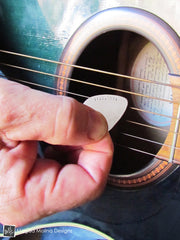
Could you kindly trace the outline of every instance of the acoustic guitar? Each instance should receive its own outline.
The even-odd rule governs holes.
[[[15,1],[8,0],[0,2],[1,14],[1,72],[8,78],[54,94],[68,95],[82,102],[90,96],[107,93],[121,95],[128,99],[128,108],[123,118],[111,132],[115,148],[113,165],[109,178],[109,184],[125,188],[136,188],[151,184],[163,179],[176,170],[180,161],[180,140],[179,136],[180,102],[179,78],[180,70],[180,54],[179,43],[180,25],[178,21],[178,11],[180,7],[178,1],[164,1],[161,9],[161,1],[133,1],[116,0],[112,1],[100,0],[87,1],[81,0],[77,1],[71,0],[65,1],[49,0]]]
[[[161,214],[160,222],[163,226],[158,225],[160,233],[156,235],[156,229],[151,221],[148,226],[150,217],[157,215],[154,222],[158,224],[158,213],[167,206],[171,206],[171,196],[175,191],[178,197],[178,179],[180,159],[180,139],[179,135],[180,107],[180,26],[179,22],[180,2],[176,0],[144,0],[140,1],[128,0],[90,0],[22,0],[18,1],[6,0],[0,0],[0,19],[1,39],[0,43],[1,67],[1,76],[49,93],[70,96],[81,102],[85,101],[88,97],[100,94],[112,94],[124,96],[128,101],[128,107],[123,117],[110,133],[115,147],[113,163],[109,177],[107,189],[102,197],[79,210],[80,217],[78,221],[99,228],[116,239],[120,239],[121,234],[125,236],[129,235],[131,239],[141,231],[140,239],[163,239],[155,236],[165,236],[169,239],[179,239],[177,222],[175,216],[175,210],[171,215],[170,221]],[[174,235],[165,233],[176,228],[178,238]],[[146,228],[150,232],[149,238],[142,235]],[[134,224],[141,223],[139,232],[134,228]],[[128,223],[128,230],[122,227]],[[173,227],[170,223],[174,220]],[[69,221],[76,219],[72,217]]]

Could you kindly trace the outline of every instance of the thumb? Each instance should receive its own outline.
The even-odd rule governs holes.
[[[17,83],[0,79],[0,110],[3,116],[0,120],[0,128],[8,139],[17,141],[32,140],[44,141],[51,144],[74,145],[80,145],[89,143],[100,140],[107,132],[107,124],[105,119],[101,114],[71,98],[63,96],[57,96],[32,89]]]

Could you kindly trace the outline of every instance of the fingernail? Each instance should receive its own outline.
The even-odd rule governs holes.
[[[95,140],[99,140],[107,133],[108,129],[107,123],[105,117],[104,119],[103,115],[96,111],[92,110],[90,111],[89,112],[88,130],[88,137],[91,139]]]

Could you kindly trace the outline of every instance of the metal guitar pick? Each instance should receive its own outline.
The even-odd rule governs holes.
[[[101,113],[106,118],[108,125],[108,130],[110,131],[119,120],[120,120],[124,113],[127,107],[128,103],[127,99],[123,97],[115,95],[109,95],[103,94],[105,95],[96,95],[88,98],[84,103],[86,105]]]

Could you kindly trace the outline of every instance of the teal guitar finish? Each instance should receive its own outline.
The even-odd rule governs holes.
[[[0,19],[1,36],[1,48],[6,50],[16,52],[48,59],[58,60],[62,52],[63,48],[54,34],[51,30],[45,18],[37,1],[35,0],[30,1],[26,0],[20,1],[8,1],[0,1],[1,18]],[[6,59],[6,62],[13,64],[18,64],[21,66],[32,69],[45,72],[55,73],[57,65],[35,60],[20,57],[2,54],[0,59]],[[11,76],[19,78],[23,77],[26,81],[30,81],[53,87],[55,85],[55,81],[53,77],[49,77],[39,74],[33,74],[26,71],[17,71],[17,72],[12,69],[6,69],[4,73],[8,76]]]
[[[41,1],[42,7],[37,0],[30,0],[32,1],[24,0],[18,1],[6,0],[8,1],[0,0],[0,20],[1,38],[1,43],[0,41],[1,48],[6,50],[47,59],[57,61],[61,58],[65,43],[69,40],[70,36],[67,36],[68,29],[62,31],[59,35],[53,31],[52,27],[55,27],[55,24],[61,23],[64,16],[70,14],[66,6],[69,1]],[[18,64],[23,67],[53,74],[56,74],[57,64],[53,64],[42,61],[35,60],[9,55],[1,54],[1,59],[6,59],[6,62],[13,64]],[[18,73],[9,68],[4,70],[7,76],[17,76],[19,79],[21,75],[27,81],[33,82],[52,87],[56,87],[56,79],[45,75],[29,73],[26,71],[18,71]],[[75,13],[78,8],[82,10],[81,14],[86,18],[98,10],[98,1],[89,1],[88,6],[85,0],[76,6],[70,11]],[[90,8],[88,16],[85,11],[83,11],[84,6]],[[48,19],[44,15],[44,11],[48,15]],[[57,11],[55,15],[53,11]],[[70,18],[70,24],[72,24]]]

